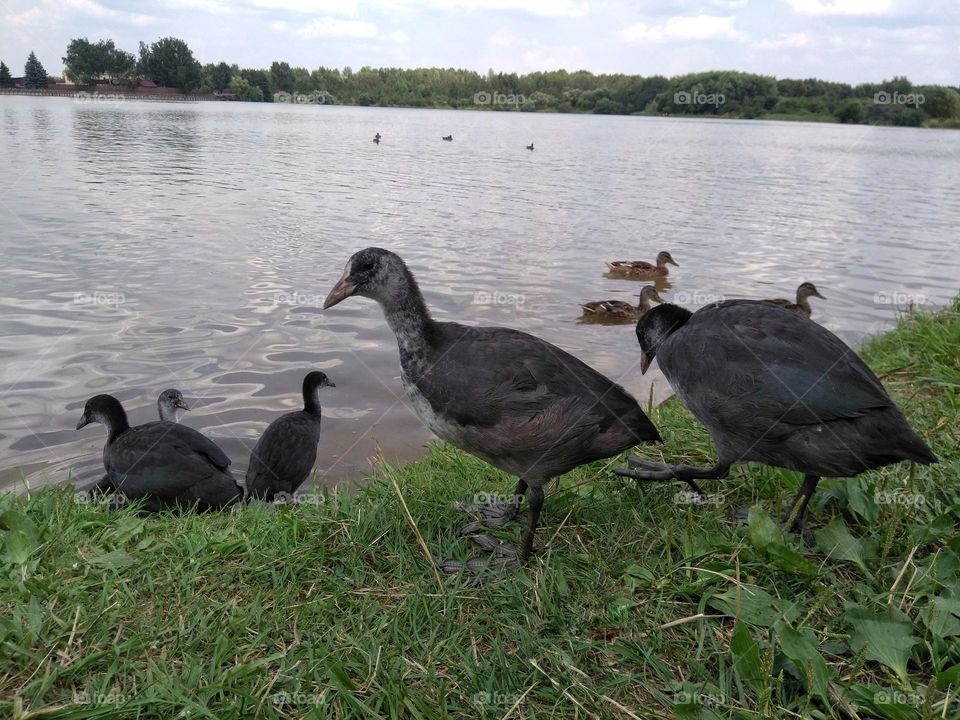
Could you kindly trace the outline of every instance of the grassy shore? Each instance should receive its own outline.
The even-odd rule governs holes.
[[[913,314],[862,352],[943,462],[930,468],[892,467],[851,480],[825,480],[812,508],[808,542],[783,536],[769,519],[797,488],[797,474],[756,466],[737,467],[729,480],[712,485],[707,503],[692,503],[682,484],[639,484],[610,476],[622,459],[587,466],[560,479],[548,496],[530,567],[476,589],[434,571],[432,561],[473,553],[453,532],[465,520],[450,504],[480,492],[511,492],[513,480],[447,445],[432,446],[426,460],[401,467],[385,466],[357,496],[329,495],[314,502],[206,516],[166,515],[147,518],[78,501],[71,487],[0,498],[0,716],[19,718],[278,718],[325,717],[456,718],[955,718],[960,716],[960,447],[960,301],[939,314]],[[678,402],[670,401],[652,412],[667,444],[642,450],[650,456],[710,465],[714,453],[705,432]],[[749,529],[736,525],[734,510],[753,505]]]

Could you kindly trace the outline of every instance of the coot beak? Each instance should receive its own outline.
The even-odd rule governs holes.
[[[351,263],[348,263],[342,276],[327,296],[324,302],[323,308],[327,309],[337,304],[343,300],[349,297],[354,293],[356,286],[350,280]]]
[[[641,357],[641,361],[640,366],[642,375],[646,373],[651,363],[651,359],[644,353]]]
[[[83,414],[77,424],[76,429],[78,430],[89,424],[90,420],[88,418],[86,414]]]
[[[174,407],[187,411],[190,409],[189,407],[183,398],[177,398],[174,402]]]
[[[336,387],[336,384],[333,382],[328,380],[325,384],[329,387]]]

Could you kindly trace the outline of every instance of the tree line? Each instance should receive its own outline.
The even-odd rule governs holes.
[[[141,42],[137,55],[117,48],[111,39],[94,42],[79,38],[71,40],[63,60],[66,77],[81,85],[105,82],[133,87],[146,77],[159,85],[198,93],[227,92],[242,100],[271,102],[279,100],[347,105],[485,109],[501,111],[562,112],[605,114],[656,114],[758,118],[808,119],[852,123],[911,125],[934,124],[960,127],[960,93],[955,86],[915,86],[905,77],[856,85],[813,79],[787,79],[736,71],[711,71],[668,77],[557,71],[520,74],[489,71],[485,74],[458,68],[329,68],[321,66],[313,71],[277,60],[268,68],[244,68],[224,62],[200,64],[184,40],[166,37],[151,44]]]

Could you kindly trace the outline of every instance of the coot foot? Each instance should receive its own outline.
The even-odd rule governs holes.
[[[467,586],[479,586],[500,578],[519,567],[518,560],[511,558],[501,558],[491,555],[489,556],[477,557],[464,561],[449,559],[442,562],[439,567],[446,574],[462,575]]]
[[[486,504],[472,503],[461,501],[454,501],[454,508],[463,512],[483,515],[483,524],[487,526],[502,526],[515,520],[518,513],[519,501],[510,503],[490,502]]]
[[[727,477],[729,466],[719,465],[712,468],[703,468],[686,465],[671,465],[647,460],[633,456],[627,459],[629,466],[640,469],[634,470],[623,468],[614,469],[614,473],[619,476],[628,477],[641,480],[660,481],[682,480],[695,492],[704,498],[706,494],[694,480],[698,479],[719,479]]]

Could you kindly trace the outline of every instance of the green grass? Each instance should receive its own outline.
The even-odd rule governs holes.
[[[711,486],[713,504],[683,504],[678,484],[638,484],[609,475],[619,460],[591,465],[561,478],[549,493],[530,566],[477,589],[435,573],[429,561],[473,552],[453,531],[466,520],[450,504],[479,492],[511,492],[513,480],[449,446],[433,445],[423,462],[383,469],[357,496],[330,495],[313,504],[252,508],[235,514],[140,516],[77,502],[71,487],[0,498],[0,716],[19,718],[298,718],[302,717],[477,718],[829,718],[954,718],[960,715],[960,509],[958,427],[960,388],[960,308],[960,302],[941,313],[905,316],[897,330],[871,341],[862,352],[943,462],[931,468],[896,466],[851,480],[824,481],[812,507],[813,544],[782,536],[767,518],[792,496],[800,479],[793,473],[757,466],[737,467],[730,479]],[[715,456],[706,434],[679,403],[671,400],[652,413],[667,445],[642,449],[650,456],[709,465]],[[749,532],[732,521],[735,507],[754,505]]]

